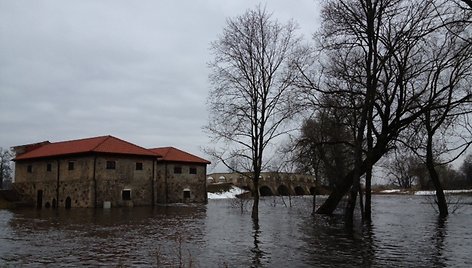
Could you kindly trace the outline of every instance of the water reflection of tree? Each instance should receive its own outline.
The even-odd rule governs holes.
[[[374,227],[372,223],[365,223],[363,226],[362,233],[363,237],[362,242],[361,242],[363,246],[362,245],[363,250],[362,252],[363,266],[368,267],[370,267],[373,263],[374,258],[375,260],[375,245],[374,247],[375,240]]]
[[[250,267],[262,267],[262,258],[264,257],[264,253],[260,248],[259,246],[261,242],[260,242],[259,238],[260,234],[261,233],[258,219],[253,219],[253,229],[254,247],[250,250],[253,254],[252,259],[252,266]]]
[[[435,267],[446,267],[445,260],[443,256],[444,246],[444,242],[447,235],[447,218],[445,217],[438,217],[436,223],[434,232],[432,233],[431,242],[434,247],[433,246],[432,256],[432,260]]]
[[[316,215],[316,217],[308,219],[305,223],[301,224],[300,232],[304,234],[300,239],[305,242],[305,246],[302,246],[307,257],[306,264],[312,267],[368,267],[375,266],[376,255],[377,249],[375,233],[375,229],[372,224],[368,225],[356,225],[351,228],[346,228],[342,214],[338,214],[331,216]]]

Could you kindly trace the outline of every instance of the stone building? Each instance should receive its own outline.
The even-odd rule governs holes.
[[[206,166],[209,162],[201,158],[171,147],[147,149],[112,136],[102,136],[90,138],[60,142],[45,142],[13,147],[16,152],[15,164],[15,187],[18,191],[31,198],[37,207],[86,207],[119,206],[143,206],[159,204],[182,202],[206,202]]]
[[[206,160],[172,147],[159,148],[151,149],[151,151],[161,156],[159,159],[156,172],[157,183],[157,202],[164,203],[207,202],[206,177],[206,165],[211,163]]]

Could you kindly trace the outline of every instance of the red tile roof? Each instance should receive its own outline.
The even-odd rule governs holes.
[[[50,157],[74,154],[87,153],[106,153],[121,154],[158,157],[160,155],[146,149],[112,136],[102,136],[98,137],[52,143],[47,143],[37,148],[17,156],[14,160],[21,160],[39,158]]]
[[[212,163],[204,159],[183,151],[173,147],[162,147],[160,148],[148,149],[151,151],[162,156],[162,161],[175,162],[195,163],[200,164],[208,164]]]

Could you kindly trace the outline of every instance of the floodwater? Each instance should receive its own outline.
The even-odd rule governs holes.
[[[250,204],[236,200],[210,200],[208,205],[142,208],[82,209],[60,210],[42,209],[0,210],[0,267],[75,267],[80,266],[103,267],[472,267],[472,196],[458,198],[460,208],[445,220],[440,220],[427,198],[420,196],[385,195],[373,197],[373,222],[370,226],[358,225],[351,230],[345,228],[341,216],[311,216],[311,197],[291,198],[291,207],[288,198],[265,197],[261,202],[259,223],[255,225],[250,216]],[[318,205],[323,201],[319,196]]]

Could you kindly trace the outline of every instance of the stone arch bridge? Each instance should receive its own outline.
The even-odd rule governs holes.
[[[281,195],[285,196],[292,195],[311,195],[315,192],[316,186],[315,176],[310,175],[290,173],[272,172],[263,172],[260,177],[259,184],[259,190],[260,196],[264,196]],[[226,183],[231,183],[236,186],[251,191],[253,190],[253,184],[249,172],[243,175],[238,173],[215,173],[207,175],[207,184]]]

